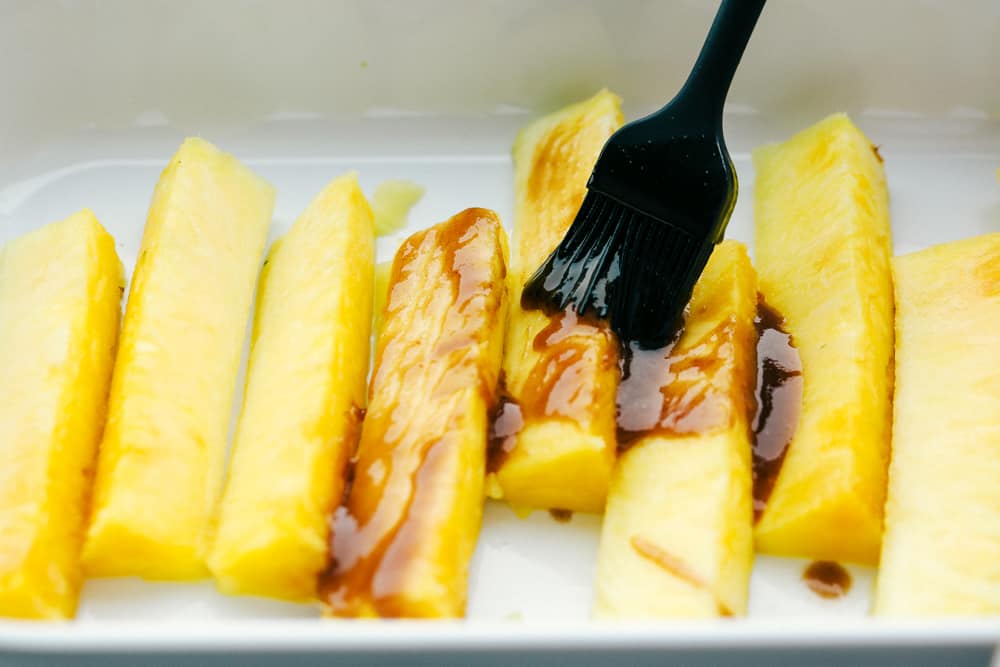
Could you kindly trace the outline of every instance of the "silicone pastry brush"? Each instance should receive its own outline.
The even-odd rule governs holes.
[[[623,345],[633,341],[648,349],[665,345],[716,243],[720,242],[737,199],[737,178],[722,135],[722,112],[728,88],[766,0],[723,0],[691,74],[676,97],[656,113],[622,127],[607,141],[588,181],[588,192],[575,219],[561,243],[526,283],[522,296],[522,306],[556,312],[572,307],[579,313],[607,319]]]

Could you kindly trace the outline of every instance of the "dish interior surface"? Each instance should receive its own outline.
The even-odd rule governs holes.
[[[409,179],[427,188],[425,196],[411,212],[407,229],[378,241],[377,261],[389,260],[407,234],[443,220],[469,205],[494,208],[508,224],[512,215],[510,141],[528,116],[510,114],[461,119],[444,116],[346,119],[341,122],[273,121],[244,136],[219,142],[278,188],[271,240],[283,234],[309,201],[331,179],[347,170],[357,170],[366,193],[385,179]],[[89,206],[115,238],[127,272],[134,266],[152,189],[176,142],[168,130],[131,130],[115,137],[85,132],[46,151],[50,169],[0,187],[0,243]],[[600,517],[580,514],[563,523],[539,511],[522,520],[503,504],[488,500],[480,541],[471,567],[468,615],[471,619],[518,621],[585,621],[589,614]],[[896,253],[1000,229],[1000,184],[996,179],[1000,150],[974,152],[950,147],[945,137],[930,152],[920,145],[925,132],[941,132],[928,121],[926,127],[899,127],[890,120],[862,116],[857,119],[885,156],[889,180]],[[173,584],[123,580],[88,580],[79,612],[80,626],[111,619],[272,618],[318,616],[318,608],[250,598],[232,598],[216,593],[211,583]],[[875,570],[847,564],[853,583],[848,594],[837,600],[820,599],[800,580],[807,561],[758,556],[751,584],[750,613],[751,617],[862,616],[867,610]],[[733,152],[742,194],[726,235],[751,244],[753,175],[747,152]],[[357,151],[315,156],[304,149],[314,133],[332,140],[343,134]],[[755,137],[746,118],[728,119],[732,145],[755,145],[768,139]],[[982,132],[983,145],[997,144],[998,126],[983,122],[951,120],[950,126],[965,125],[963,137]],[[441,146],[454,145],[454,128],[465,126],[469,140],[459,149],[442,153]],[[121,149],[114,157],[100,158],[108,143]],[[406,146],[392,146],[398,136],[412,137]]]

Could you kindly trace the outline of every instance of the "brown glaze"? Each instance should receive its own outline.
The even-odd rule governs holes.
[[[715,598],[721,616],[734,616],[733,612],[718,596],[716,592],[711,589],[707,582],[681,559],[655,544],[639,535],[631,535],[630,543],[634,551],[640,556],[656,565],[670,574],[689,583],[693,587],[709,591]]]
[[[487,473],[497,472],[501,468],[515,446],[517,434],[521,431],[524,425],[524,421],[520,405],[507,391],[505,378],[501,374],[497,390],[498,398],[490,415],[487,456]]]
[[[553,508],[548,510],[550,515],[555,521],[562,523],[567,523],[572,520],[573,512],[570,510],[558,508]]]
[[[477,242],[484,236],[491,235],[499,250],[496,230],[489,230],[489,226],[500,223],[492,212],[481,209],[469,209],[458,216],[462,224],[447,224],[440,228],[439,244],[443,247],[445,255],[444,265],[449,268],[448,275],[454,286],[454,306],[458,313],[463,315],[472,310],[482,310],[483,302],[488,300],[498,279],[502,284],[506,277],[506,265],[502,260],[498,265],[499,272],[494,275],[485,275],[484,268],[482,244]]]
[[[822,598],[835,599],[844,596],[849,592],[852,584],[850,573],[838,563],[830,561],[815,561],[806,568],[802,575],[802,579],[813,592]]]
[[[499,371],[487,363],[489,330],[500,325],[504,276],[498,219],[488,211],[470,209],[441,224],[410,237],[401,247],[394,262],[386,308],[387,322],[378,342],[369,405],[344,502],[331,517],[331,564],[319,582],[319,594],[334,615],[353,616],[373,614],[388,617],[420,614],[406,594],[413,577],[407,565],[435,551],[427,542],[437,540],[457,541],[466,537],[455,534],[441,489],[458,485],[456,466],[472,404],[456,398],[473,389],[489,406]]]
[[[342,465],[344,484],[339,505],[346,501],[353,484],[356,460],[352,457],[360,439],[360,433],[362,429],[367,410],[352,403],[349,412],[349,427],[345,440],[349,445],[341,448],[345,453],[345,458]],[[328,511],[332,514],[336,507]]]
[[[533,350],[542,356],[535,364],[523,385],[519,400],[525,419],[563,418],[585,423],[593,420],[596,407],[595,385],[585,380],[595,367],[613,367],[616,362],[616,345],[612,333],[602,322],[586,317],[582,317],[570,309],[550,318],[549,322],[533,339]]]
[[[663,434],[681,435],[704,432],[731,424],[734,387],[721,376],[724,366],[731,363],[734,350],[733,339],[735,324],[727,319],[699,341],[683,341],[681,332],[665,347],[655,350],[645,350],[634,344],[622,352],[622,377],[617,396],[618,451],[624,451],[637,440],[648,435]]]
[[[612,333],[602,322],[578,315],[571,309],[551,317],[546,325],[532,339],[532,349],[538,356],[521,388],[521,396],[514,397],[503,382],[499,388],[499,397],[491,421],[488,472],[498,471],[516,446],[517,435],[531,420],[566,419],[587,426],[597,421],[599,409],[598,384],[591,378],[605,369],[614,369],[617,362],[617,344]]]
[[[753,442],[754,514],[757,519],[762,514],[780,471],[787,449],[797,426],[802,394],[802,370],[800,358],[791,336],[786,332],[784,318],[760,297],[755,325],[758,334],[757,353],[756,413],[752,422]]]

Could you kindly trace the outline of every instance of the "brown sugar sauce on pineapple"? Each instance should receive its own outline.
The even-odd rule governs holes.
[[[714,385],[712,379],[726,361],[720,353],[725,336],[724,326],[720,326],[694,347],[684,350],[677,349],[677,339],[661,349],[645,350],[633,344],[623,350],[621,365],[622,378],[617,397],[618,451],[623,451],[640,438],[659,433],[679,435],[698,433],[726,425],[729,418],[728,389]]]
[[[497,387],[497,399],[489,415],[488,426],[487,473],[491,473],[499,470],[515,446],[516,436],[524,428],[524,418],[521,408],[520,403],[509,394],[502,372]]]
[[[632,343],[621,351],[621,381],[617,396],[617,431],[619,452],[624,451],[638,440],[651,434],[682,435],[702,433],[731,426],[740,411],[749,416],[753,370],[751,360],[744,352],[753,346],[753,331],[746,322],[739,322],[729,311],[729,295],[720,289],[717,295],[699,302],[696,311],[686,310],[683,323],[670,342],[660,349],[648,350]]]
[[[594,385],[580,380],[581,376],[590,373],[595,366],[613,367],[617,361],[613,334],[605,324],[588,316],[581,316],[571,309],[550,315],[550,322],[537,333],[532,342],[533,349],[543,355],[532,368],[518,398],[511,396],[502,380],[498,393],[499,398],[492,414],[487,472],[495,472],[500,469],[514,447],[516,435],[533,419],[563,418],[571,421],[588,422],[594,420],[597,403]]]
[[[578,315],[574,310],[569,309],[552,317],[548,325],[537,334],[533,341],[533,350],[544,354],[544,358],[535,365],[523,387],[520,402],[528,414],[543,417],[561,417],[578,420],[589,417],[594,409],[594,396],[577,379],[588,368],[598,364],[613,366],[616,360],[613,352],[616,346],[605,343],[595,344],[598,338],[612,338],[613,334],[606,325],[590,317]]]
[[[784,318],[759,296],[755,325],[758,337],[757,352],[756,413],[752,423],[753,445],[754,513],[757,519],[763,511],[776,481],[788,447],[797,426],[802,396],[802,368],[800,358],[791,336],[785,329]]]
[[[672,341],[658,350],[645,350],[633,344],[623,349],[621,357],[621,381],[617,396],[618,448],[622,452],[640,438],[657,433],[679,435],[700,433],[730,424],[732,405],[740,405],[736,397],[745,396],[744,406],[749,410],[751,379],[738,379],[735,385],[724,383],[720,369],[729,362],[734,350],[735,323],[724,320],[697,340],[685,340],[682,327]],[[755,410],[752,421],[754,497],[755,517],[762,512],[779,473],[787,447],[796,428],[802,395],[801,361],[790,335],[785,330],[784,318],[760,297],[754,325],[756,332],[756,371]]]
[[[318,592],[334,615],[391,617],[409,615],[408,601],[402,598],[407,576],[405,565],[423,550],[422,542],[440,504],[440,481],[450,479],[457,448],[463,447],[463,425],[467,425],[468,389],[478,392],[486,405],[491,405],[497,378],[484,373],[485,333],[491,326],[500,326],[495,281],[503,279],[483,259],[488,220],[474,209],[458,215],[458,223],[434,227],[407,240],[396,256],[387,303],[387,324],[379,341],[371,384],[371,398],[363,423],[361,439],[351,466],[351,481],[342,504],[331,517],[331,564],[320,577]],[[416,319],[428,312],[434,330],[422,330]]]

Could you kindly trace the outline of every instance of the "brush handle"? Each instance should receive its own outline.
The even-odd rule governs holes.
[[[701,113],[707,113],[720,122],[724,104],[731,82],[766,0],[722,0],[705,42],[689,77],[671,105],[691,106]]]

